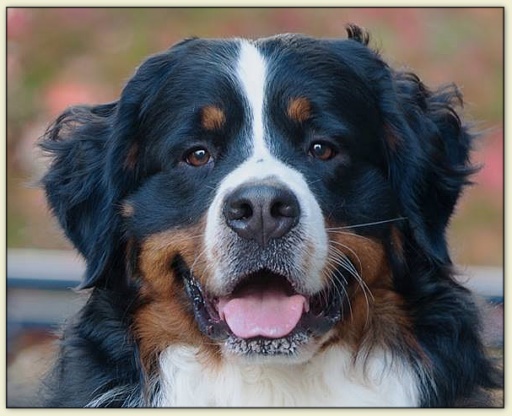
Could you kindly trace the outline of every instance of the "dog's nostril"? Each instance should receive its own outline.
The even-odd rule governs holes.
[[[300,216],[300,208],[297,198],[290,190],[282,186],[264,185],[241,186],[226,197],[224,208],[224,214],[228,226],[242,238],[256,240],[261,246],[266,246],[270,240],[284,236],[297,224]]]
[[[276,218],[281,217],[297,217],[300,213],[298,208],[298,204],[295,204],[294,201],[277,201],[271,208],[270,212],[272,217]]]
[[[225,215],[228,220],[242,220],[249,219],[253,214],[253,209],[251,204],[247,202],[233,201],[225,207]]]

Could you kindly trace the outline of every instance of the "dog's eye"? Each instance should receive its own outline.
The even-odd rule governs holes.
[[[332,159],[336,155],[336,151],[333,147],[326,143],[322,142],[315,142],[310,146],[309,153],[312,157],[325,161]]]
[[[195,167],[199,167],[207,164],[211,159],[211,155],[206,149],[202,148],[197,148],[186,154],[185,158],[185,162],[190,165]]]

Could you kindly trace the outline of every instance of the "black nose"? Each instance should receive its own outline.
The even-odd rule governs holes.
[[[225,198],[224,215],[229,226],[242,238],[256,240],[261,246],[265,247],[271,239],[275,239],[283,236],[291,230],[298,222],[300,214],[300,207],[297,199],[291,191],[283,187],[272,185],[263,184],[239,187]]]

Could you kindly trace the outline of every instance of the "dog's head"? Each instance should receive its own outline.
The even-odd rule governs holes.
[[[373,331],[373,337],[405,336],[410,325],[403,311],[405,289],[414,285],[407,272],[411,256],[440,265],[449,263],[444,230],[469,172],[468,161],[470,138],[454,109],[460,99],[455,87],[430,92],[415,75],[394,71],[368,46],[367,36],[358,27],[348,27],[349,39],[318,39],[288,34],[255,41],[188,39],[145,61],[126,85],[119,100],[105,105],[69,108],[47,132],[42,147],[53,155],[53,162],[43,181],[50,204],[66,233],[88,263],[83,285],[117,291],[136,286],[141,300],[133,314],[133,327],[144,357],[152,357],[174,343],[206,345],[225,355],[261,360],[304,361],[329,341],[361,342],[366,327],[376,319],[390,326]],[[397,324],[405,330],[392,331]]]

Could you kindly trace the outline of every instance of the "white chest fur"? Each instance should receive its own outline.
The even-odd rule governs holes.
[[[226,363],[215,369],[203,367],[196,357],[197,349],[181,346],[167,348],[160,358],[161,384],[160,393],[153,404],[157,406],[188,406],[199,407],[203,406],[266,407],[274,406],[327,407],[369,407],[418,406],[417,382],[410,368],[397,360],[390,364],[386,364],[386,354],[382,352],[372,354],[365,364],[354,363],[351,355],[345,348],[333,347],[315,356],[312,360],[303,364],[267,366]]]

